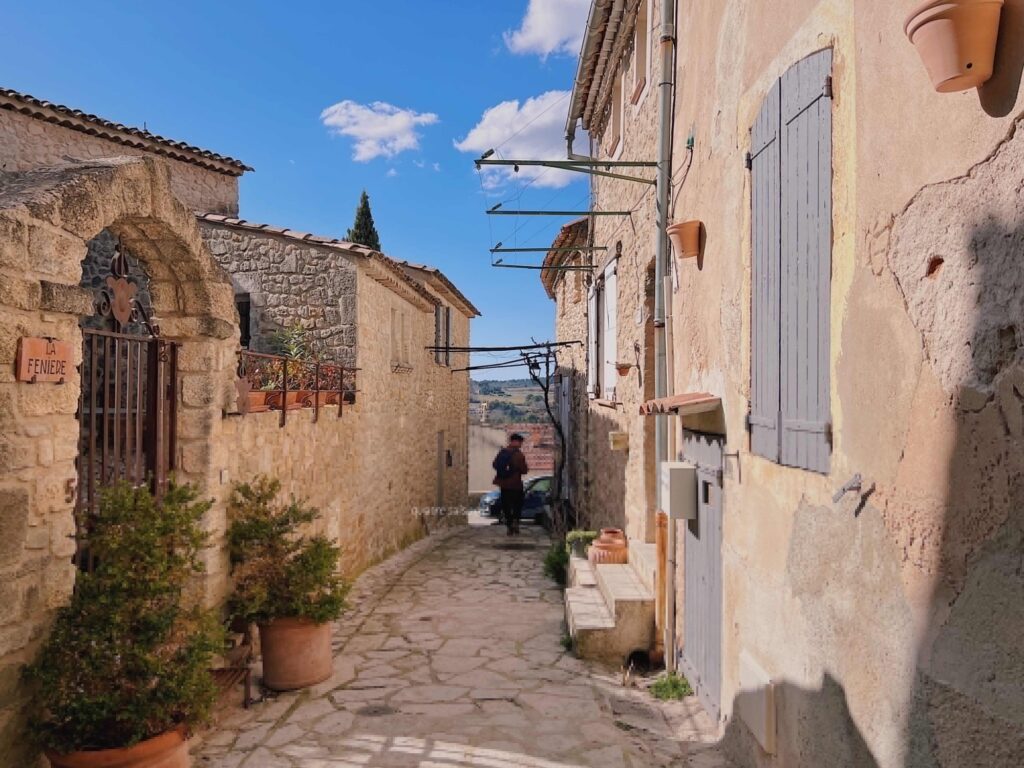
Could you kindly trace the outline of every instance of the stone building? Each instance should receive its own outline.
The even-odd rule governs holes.
[[[595,217],[585,239],[608,249],[577,292],[572,272],[545,271],[562,339],[587,331],[588,353],[562,352],[560,372],[592,396],[571,411],[587,440],[575,441],[568,470],[583,519],[623,524],[633,541],[654,542],[657,497],[650,424],[658,417],[669,424],[669,456],[696,467],[696,519],[674,521],[676,562],[669,572],[675,647],[668,648],[715,717],[738,764],[754,766],[1016,766],[1024,762],[1024,683],[1022,550],[1024,383],[1024,237],[1021,69],[1024,61],[1020,7],[1005,4],[993,78],[978,89],[956,94],[936,93],[903,29],[905,6],[847,0],[679,3],[675,26],[662,31],[662,1],[599,2],[592,5],[569,117],[583,123],[597,159],[657,161],[658,82],[674,80],[669,221],[703,221],[700,256],[670,255],[666,325],[670,397],[652,403],[654,256],[659,233],[654,187],[605,177],[592,178],[594,208],[632,211],[630,227],[611,217]],[[661,75],[658,41],[675,40],[674,78]],[[628,433],[623,451],[607,451],[600,429]],[[606,366],[615,362],[639,365],[616,377]]]
[[[466,354],[449,348],[467,347],[474,306],[438,270],[400,262],[358,246],[287,230],[258,226],[227,215],[237,211],[237,177],[246,167],[235,161],[4,90],[0,127],[2,159],[14,167],[0,172],[0,464],[0,765],[33,765],[20,718],[26,692],[19,683],[19,668],[35,654],[55,610],[66,602],[75,580],[76,525],[94,506],[96,488],[116,478],[163,483],[170,474],[199,486],[215,503],[205,521],[216,545],[207,554],[206,596],[210,605],[222,604],[230,585],[224,541],[226,499],[233,483],[264,472],[280,478],[285,492],[304,497],[324,512],[320,526],[342,547],[342,569],[351,576],[438,525],[438,509],[465,505],[467,494],[469,384]],[[324,342],[324,357],[350,369],[343,398],[314,400],[314,407],[247,413],[240,371],[238,287],[251,277],[245,266],[262,259],[265,281],[248,287],[267,300],[256,322],[285,325],[297,318]],[[18,356],[28,339],[41,339],[48,353],[69,355],[60,379],[45,382],[18,374]],[[313,261],[332,264],[330,276],[309,268]],[[310,298],[305,307],[287,298],[300,293]]]

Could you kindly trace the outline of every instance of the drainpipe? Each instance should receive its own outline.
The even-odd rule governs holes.
[[[663,289],[669,266],[670,251],[667,247],[667,235],[671,174],[671,165],[675,47],[675,0],[662,0],[660,40],[661,64],[661,78],[658,86],[659,106],[657,185],[657,231],[655,255],[655,297],[654,320],[655,344],[655,398],[662,398],[668,395],[665,297]],[[669,571],[666,575],[665,656],[667,671],[674,671],[676,659],[675,636],[675,521],[670,519],[668,532],[669,544]],[[660,482],[661,465],[667,458],[667,415],[655,415],[655,449],[657,509],[662,509]]]

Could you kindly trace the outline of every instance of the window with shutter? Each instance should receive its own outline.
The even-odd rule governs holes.
[[[603,366],[601,378],[601,397],[610,400],[615,400],[615,395],[617,375],[616,365],[617,349],[617,262],[613,261],[604,272],[602,345],[603,349]]]
[[[441,347],[443,347],[443,331],[442,327],[443,321],[443,317],[442,313],[443,309],[441,306],[435,306],[435,322],[434,345],[435,349],[434,353],[435,363],[439,365],[443,363],[444,357],[444,353]]]
[[[826,86],[831,70],[832,50],[823,50],[802,60],[785,73],[766,98],[752,132],[751,166],[752,180],[752,274],[751,451],[783,464],[828,473],[831,453],[829,368],[830,364],[831,185],[832,163],[830,91]]]
[[[598,300],[597,281],[590,286],[588,294],[587,317],[588,324],[587,349],[587,395],[592,398],[596,397],[598,392],[597,388],[598,384],[597,378],[598,362],[600,358]]]
[[[451,308],[446,306],[444,309],[444,364],[450,367],[451,363]]]

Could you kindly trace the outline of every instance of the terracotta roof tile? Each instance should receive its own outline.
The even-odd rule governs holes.
[[[239,176],[254,169],[234,158],[160,136],[145,130],[113,122],[80,110],[46,101],[9,89],[0,88],[0,108],[9,110],[124,145],[166,156],[232,176]]]

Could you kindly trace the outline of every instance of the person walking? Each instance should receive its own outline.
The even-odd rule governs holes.
[[[500,505],[503,518],[507,528],[507,535],[519,534],[519,526],[524,500],[523,476],[529,472],[525,456],[522,451],[523,435],[514,432],[509,438],[508,445],[499,451],[492,464],[496,474],[494,482],[500,488]]]

